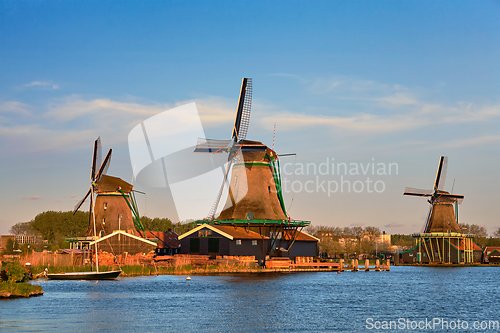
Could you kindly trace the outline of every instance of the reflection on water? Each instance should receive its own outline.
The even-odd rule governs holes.
[[[500,320],[496,307],[500,294],[498,283],[500,268],[480,267],[446,268],[416,267],[392,267],[392,272],[367,272],[272,274],[220,276],[192,276],[192,281],[186,281],[185,276],[163,276],[128,278],[120,278],[115,281],[37,281],[46,293],[42,297],[0,301],[0,330],[18,332],[92,332],[97,331],[118,332],[292,332],[353,332],[366,331],[366,319],[383,320],[397,320],[401,318],[413,320],[424,320],[438,317],[453,320],[468,320],[471,324],[475,320]]]

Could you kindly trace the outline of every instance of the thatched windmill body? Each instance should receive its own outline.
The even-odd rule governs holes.
[[[310,222],[293,220],[287,215],[282,194],[278,154],[272,149],[260,142],[245,140],[250,120],[252,89],[251,79],[243,78],[235,119],[230,140],[199,139],[195,152],[202,153],[228,153],[228,158],[220,191],[208,216],[208,221],[213,224],[243,226],[264,236],[269,238],[268,248],[263,251],[268,255],[278,255],[283,252],[289,251],[294,242],[297,235]],[[224,190],[228,191],[226,202],[217,218],[216,215]]]

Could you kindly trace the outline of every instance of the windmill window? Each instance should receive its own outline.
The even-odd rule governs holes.
[[[103,224],[105,224],[106,220],[105,222],[105,218],[103,218]]]
[[[409,253],[409,256],[412,257],[413,257],[413,253]]]
[[[107,208],[107,203],[104,203],[104,210],[108,209]]]
[[[257,240],[252,240],[252,245],[255,246],[257,245]]]
[[[241,243],[242,245],[241,240],[236,240],[236,245],[241,245]]]
[[[100,237],[104,237],[104,230],[103,230],[101,231],[100,232]]]
[[[272,187],[268,186],[268,192],[271,193],[271,188]]]

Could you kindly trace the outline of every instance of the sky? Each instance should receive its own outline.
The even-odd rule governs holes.
[[[390,234],[420,232],[430,207],[424,198],[402,196],[405,187],[432,189],[440,155],[449,157],[445,190],[466,196],[460,207],[459,222],[482,225],[491,233],[499,227],[500,149],[500,1],[251,1],[0,1],[0,185],[0,234],[6,234],[14,223],[29,221],[44,210],[69,211],[88,190],[93,141],[100,135],[104,151],[114,149],[109,174],[130,182],[134,181],[127,140],[129,132],[142,121],[172,108],[195,102],[207,138],[229,139],[242,77],[253,79],[253,105],[247,138],[272,146],[275,123],[275,149],[279,154],[296,153],[281,159],[285,204],[292,218],[329,226],[376,226]],[[168,188],[149,188],[134,184],[136,189],[148,193],[137,197],[141,215],[180,220]],[[348,169],[336,168],[343,162]]]

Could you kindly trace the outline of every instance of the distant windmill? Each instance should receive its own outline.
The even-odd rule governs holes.
[[[74,214],[82,206],[86,199],[90,196],[89,222],[89,228],[86,236],[97,235],[101,237],[108,235],[117,230],[124,230],[131,234],[138,235],[137,229],[143,229],[140,223],[135,202],[131,197],[132,185],[119,178],[106,175],[111,159],[112,149],[109,150],[103,162],[101,162],[102,151],[100,137],[94,143],[90,180],[91,182],[90,187],[84,198],[77,203],[74,208]],[[92,223],[94,218],[96,224]]]
[[[404,194],[410,196],[429,197],[428,201],[431,205],[424,229],[424,233],[443,232],[453,232],[460,233],[461,231],[458,222],[458,209],[454,209],[453,204],[460,204],[465,197],[462,195],[451,194],[443,190],[447,168],[447,157],[441,155],[433,189],[434,190],[424,190],[406,187]]]

